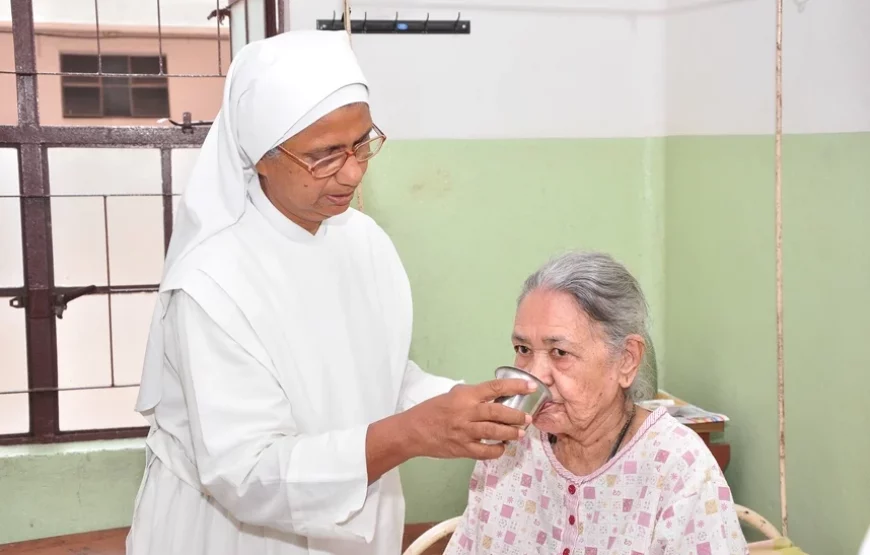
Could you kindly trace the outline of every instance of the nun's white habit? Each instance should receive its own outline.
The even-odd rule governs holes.
[[[455,382],[426,374],[408,359],[412,322],[411,292],[405,271],[390,239],[370,218],[352,209],[323,223],[314,236],[284,217],[261,192],[254,165],[266,152],[340,106],[367,101],[367,85],[344,33],[301,30],[250,44],[238,55],[227,76],[222,107],[207,137],[180,205],[152,325],[137,408],[153,424],[147,440],[147,465],[127,542],[127,555],[203,555],[316,554],[391,555],[399,553],[405,505],[396,469],[368,486],[365,447],[367,425],[450,389]]]

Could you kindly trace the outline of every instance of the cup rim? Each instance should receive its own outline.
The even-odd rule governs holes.
[[[499,375],[501,370],[507,370],[519,373],[528,378],[529,380],[534,382],[538,385],[539,391],[543,391],[547,397],[552,398],[552,395],[547,385],[545,384],[538,378],[526,371],[513,366],[504,365],[496,368],[495,375],[497,379],[506,379]]]

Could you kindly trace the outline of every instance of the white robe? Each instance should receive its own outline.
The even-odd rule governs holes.
[[[390,239],[369,217],[352,210],[329,220],[312,236],[279,213],[258,188],[251,189],[248,208],[238,223],[205,241],[191,256],[196,272],[188,272],[182,289],[174,292],[164,322],[165,357],[161,400],[149,416],[153,426],[147,441],[147,467],[136,503],[133,526],[127,540],[127,555],[244,555],[275,554],[390,555],[400,553],[405,507],[397,468],[368,486],[365,450],[367,425],[448,390],[457,382],[427,374],[408,359],[412,322],[411,292],[405,271]]]

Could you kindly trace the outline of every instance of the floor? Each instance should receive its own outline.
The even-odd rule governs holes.
[[[0,545],[0,554],[9,555],[124,555],[124,540],[127,532],[126,528],[115,530],[104,531],[12,544]],[[405,547],[429,527],[428,524],[406,526],[406,534]],[[447,538],[426,551],[425,555],[441,555],[446,546]]]

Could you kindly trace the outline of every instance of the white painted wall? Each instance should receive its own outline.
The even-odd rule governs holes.
[[[774,0],[730,0],[712,8],[670,14],[666,24],[665,66],[666,132],[673,135],[700,134],[762,134],[774,131],[775,5]],[[783,25],[784,129],[786,133],[810,133],[870,131],[870,3],[866,0],[785,0]]]
[[[485,2],[462,2],[454,9],[430,9],[422,2],[352,2],[355,17],[393,19],[397,10],[401,17],[425,19],[427,11],[432,19],[456,19],[458,11],[471,22],[471,35],[439,36],[354,35],[353,44],[373,91],[372,99],[374,116],[393,139],[438,138],[618,137],[659,135],[664,132],[661,59],[664,43],[664,21],[657,15],[635,15],[637,5],[655,6],[660,1],[646,2],[636,0],[602,10],[574,11],[563,9],[471,9]],[[334,10],[341,16],[341,0],[295,0],[290,3],[289,22],[290,29],[313,28],[317,19],[330,19]],[[513,6],[535,6],[531,0]]]

